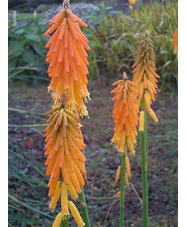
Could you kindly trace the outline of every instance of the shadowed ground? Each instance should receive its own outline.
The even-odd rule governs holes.
[[[9,221],[9,226],[50,226],[57,213],[59,206],[53,215],[50,213],[48,207],[49,200],[47,186],[48,179],[45,175],[45,169],[44,165],[45,159],[44,154],[44,142],[43,133],[44,127],[37,127],[37,124],[43,124],[47,121],[44,113],[51,108],[52,102],[47,93],[47,85],[41,85],[35,88],[30,84],[26,85],[22,83],[12,82],[9,86],[9,108],[19,109],[24,111],[18,113],[14,110],[9,110]],[[82,129],[87,148],[86,149],[88,180],[85,190],[91,221],[93,227],[104,226],[105,217],[111,205],[112,206],[106,222],[106,226],[118,226],[119,214],[119,200],[113,198],[119,190],[119,184],[114,187],[114,180],[117,167],[120,163],[120,157],[114,147],[110,146],[110,139],[112,138],[114,125],[112,115],[113,104],[111,101],[112,96],[110,92],[113,87],[109,86],[100,85],[100,82],[90,82],[88,87],[91,94],[92,99],[87,107],[91,118],[81,120],[84,127]],[[154,123],[148,117],[149,133],[148,131],[149,153],[149,211],[150,221],[149,226],[170,227],[177,226],[177,96],[172,93],[158,93],[157,100],[152,106],[159,119],[159,124]],[[132,185],[130,190],[126,189],[125,206],[125,226],[142,226],[142,211],[140,199],[142,195],[141,188],[141,170],[140,139],[137,137],[138,143],[136,156],[131,158]],[[70,226],[76,226],[73,220]],[[28,127],[17,127],[21,125],[27,125]],[[34,123],[35,127],[30,127]]]

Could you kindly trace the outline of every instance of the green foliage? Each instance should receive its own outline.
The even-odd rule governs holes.
[[[165,1],[165,6],[155,2],[148,4],[138,4],[138,8],[129,12],[129,16],[119,11],[112,13],[106,8],[102,7],[99,17],[94,16],[91,20],[95,23],[90,28],[85,30],[87,36],[88,36],[92,50],[90,53],[90,64],[89,68],[91,77],[94,78],[104,74],[107,80],[125,71],[131,75],[132,75],[132,65],[135,55],[138,38],[141,32],[148,29],[153,37],[156,56],[156,63],[158,72],[161,77],[160,81],[163,89],[169,88],[177,84],[177,56],[173,52],[173,32],[177,29],[178,13],[178,6],[177,1]]]
[[[174,31],[178,29],[178,3],[176,0],[170,1],[166,0],[164,5],[160,4],[157,2],[153,2],[153,4],[139,5],[139,9],[135,10],[132,15],[136,18],[141,25],[144,25],[144,29],[148,29],[153,37],[154,44],[156,56],[156,62],[157,68],[161,76],[162,89],[170,88],[173,84],[177,84],[178,74],[178,63],[177,56],[173,50],[173,37]]]
[[[13,78],[23,72],[28,75],[37,75],[45,73],[46,75],[46,69],[47,65],[44,61],[46,53],[44,46],[48,39],[48,38],[42,36],[46,28],[42,25],[38,24],[38,19],[30,19],[28,22],[23,19],[20,21],[18,21],[18,25],[14,27],[9,27],[9,34],[8,38],[9,46],[9,78]]]
[[[44,173],[44,167],[32,156],[27,153],[29,152],[24,152],[17,146],[14,143],[10,142],[9,147],[9,161],[8,165],[9,179],[9,193],[8,198],[9,226],[28,226],[26,225],[42,226],[43,222],[51,225],[53,217],[49,214],[48,205],[47,206],[48,201],[40,196],[40,191],[46,190],[46,177]],[[46,195],[48,193],[45,191]]]
[[[96,29],[97,30],[91,29],[87,31],[87,35],[90,41],[90,45],[93,51],[90,52],[90,59],[92,56],[92,54],[96,56],[97,61],[96,62],[97,67],[98,75],[106,75],[107,79],[116,76],[120,72],[124,70],[127,72],[131,72],[130,64],[131,60],[135,55],[135,51],[134,38],[130,31],[128,33],[125,28],[131,24],[131,20],[126,20],[126,16],[123,14],[118,14],[117,16],[107,15],[103,17],[103,21],[102,19]],[[90,76],[94,71],[91,69],[92,65],[90,61]],[[95,68],[95,61],[93,65]]]
[[[173,32],[177,29],[178,15],[178,4],[176,0],[171,1],[165,0],[165,6],[155,1],[148,4],[138,3],[136,9],[132,10],[127,14],[120,11],[113,10],[112,7],[103,4],[99,6],[99,11],[86,15],[86,21],[89,25],[89,28],[85,28],[83,31],[88,38],[91,49],[89,53],[89,78],[93,79],[100,78],[108,82],[109,79],[115,77],[125,71],[132,76],[132,66],[135,57],[138,38],[141,32],[147,29],[149,30],[153,38],[156,56],[156,63],[158,72],[161,77],[159,80],[162,90],[169,89],[177,85],[177,79],[178,75],[177,71],[178,61],[177,56],[173,50]],[[39,24],[37,20],[33,20],[25,26],[20,25],[9,29],[9,68],[10,78],[17,78],[21,75],[26,74],[27,77],[38,76],[38,78],[42,78],[47,79],[47,64],[45,62],[46,49],[44,48],[47,38],[42,36],[47,27]]]

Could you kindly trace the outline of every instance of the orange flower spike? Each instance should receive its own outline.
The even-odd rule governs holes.
[[[115,133],[111,141],[115,144],[119,152],[124,152],[125,148],[125,145],[128,145],[129,149],[130,149],[131,153],[135,153],[133,146],[136,142],[134,135],[137,135],[137,132],[136,127],[138,123],[138,111],[139,113],[137,106],[137,90],[135,85],[132,81],[128,80],[127,79],[126,73],[123,74],[124,79],[116,82],[112,85],[117,85],[117,87],[110,92],[115,94],[114,98],[112,100],[116,100],[115,104],[114,105],[113,116],[115,124],[115,128],[114,129]]]
[[[136,85],[138,88],[138,96],[140,103],[143,98],[144,98],[146,107],[148,112],[155,122],[157,122],[157,118],[154,112],[152,113],[151,109],[151,105],[154,100],[155,102],[155,94],[157,94],[157,87],[158,89],[157,83],[157,79],[155,78],[159,78],[159,76],[156,72],[155,61],[155,56],[153,43],[149,34],[149,30],[148,32],[147,29],[143,35],[141,35],[136,54],[135,62],[133,66],[133,70],[134,74],[133,81]]]
[[[78,226],[84,226],[84,223],[78,213],[70,203],[68,205],[68,190],[70,193],[72,198],[77,200],[79,192],[81,194],[81,186],[84,186],[86,177],[85,163],[86,159],[82,152],[86,146],[84,143],[82,134],[80,129],[82,126],[79,120],[79,116],[82,117],[88,115],[84,102],[88,102],[90,99],[87,87],[88,80],[87,80],[89,60],[86,51],[91,49],[87,44],[88,40],[81,31],[79,24],[86,27],[89,26],[69,10],[69,1],[63,1],[64,9],[60,12],[49,22],[50,27],[43,36],[52,35],[45,47],[49,49],[45,61],[49,63],[48,72],[51,81],[47,91],[52,91],[52,95],[54,102],[54,104],[51,110],[46,113],[51,115],[47,122],[48,125],[45,130],[45,150],[46,148],[45,154],[47,157],[45,164],[47,166],[46,175],[51,177],[48,184],[49,190],[48,194],[51,198],[50,209],[54,210],[61,193],[61,211],[57,216],[53,224],[53,227],[60,226],[62,220],[64,220],[69,217],[69,212],[68,208],[70,207]]]
[[[115,184],[118,182],[120,174],[125,174],[125,179],[127,187],[129,185],[128,180],[128,176],[130,179],[131,175],[130,164],[129,159],[127,153],[127,148],[129,149],[131,154],[135,154],[134,145],[135,147],[136,141],[137,130],[136,128],[138,124],[138,115],[139,111],[137,97],[137,88],[134,82],[131,81],[127,79],[127,76],[125,72],[123,74],[123,80],[119,80],[112,84],[118,86],[110,92],[116,94],[112,100],[113,101],[115,101],[113,113],[114,123],[115,123],[114,132],[115,132],[112,138],[111,143],[115,144],[118,151],[124,153],[125,151],[125,160],[124,160],[126,167],[126,172],[121,172],[121,167],[119,166],[116,173]]]
[[[73,185],[77,194],[81,193],[80,185],[84,185],[84,181],[83,176],[86,177],[86,172],[85,168],[83,164],[86,160],[85,156],[81,152],[86,146],[83,141],[83,138],[80,129],[81,125],[78,117],[74,113],[59,106],[60,107],[55,107],[46,114],[52,114],[48,121],[48,125],[45,131],[47,145],[45,146],[46,150],[45,154],[48,156],[45,165],[48,166],[46,173],[47,176],[51,175],[50,180],[48,186],[50,189],[50,195],[54,195],[53,194],[55,190],[54,188],[59,177],[61,173],[64,182],[67,186],[71,181]]]
[[[44,37],[54,32],[46,45],[46,48],[50,48],[47,55],[46,62],[50,62],[48,69],[49,77],[51,77],[51,82],[49,86],[49,91],[54,91],[54,99],[60,99],[63,93],[66,92],[68,96],[66,103],[69,109],[79,113],[81,117],[88,115],[85,105],[83,101],[90,100],[89,94],[86,85],[88,81],[87,80],[86,76],[89,73],[87,67],[89,63],[87,59],[88,56],[85,50],[90,50],[90,48],[87,44],[88,40],[84,35],[81,30],[79,24],[83,26],[87,27],[88,25],[75,15],[68,9],[64,9],[53,18],[49,24],[51,27],[45,32]]]

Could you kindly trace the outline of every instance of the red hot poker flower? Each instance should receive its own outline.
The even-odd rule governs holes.
[[[113,90],[110,92],[115,94],[114,99],[113,97],[112,101],[116,101],[114,105],[113,116],[115,125],[114,130],[115,132],[111,142],[116,145],[117,150],[120,152],[125,152],[125,159],[126,171],[125,176],[127,186],[129,186],[128,182],[128,178],[132,177],[131,176],[129,159],[127,153],[127,146],[131,153],[131,154],[135,154],[134,146],[136,142],[136,138],[137,132],[136,127],[138,123],[138,110],[137,95],[136,86],[132,81],[128,80],[127,81],[127,76],[125,72],[123,75],[123,79],[121,80],[116,81],[113,85],[117,85],[117,87]],[[120,173],[120,166],[117,171],[116,176],[115,183],[117,183]]]
[[[138,94],[139,100],[140,102],[142,98],[144,98],[146,107],[148,112],[155,122],[159,121],[158,120],[155,114],[151,108],[151,105],[154,100],[155,102],[155,94],[157,94],[157,87],[158,89],[157,82],[157,78],[159,78],[159,76],[156,72],[155,59],[154,46],[148,31],[145,31],[145,35],[144,33],[140,38],[136,55],[137,55],[133,67],[134,68],[133,72],[135,73],[133,78],[133,82],[135,83],[138,88]]]
[[[115,133],[112,139],[112,143],[116,144],[116,147],[120,153],[125,151],[125,146],[128,146],[129,150],[133,155],[135,153],[134,149],[134,145],[136,142],[135,136],[136,138],[137,132],[136,127],[138,123],[138,111],[137,98],[136,85],[131,81],[126,79],[126,75],[124,72],[124,79],[116,81],[113,85],[117,85],[117,87],[113,90],[110,92],[115,94],[114,99],[113,97],[112,101],[116,101],[114,106],[113,115],[114,120],[115,124],[115,128],[114,129]]]
[[[46,150],[45,155],[48,156],[45,163],[47,167],[46,174],[48,177],[50,174],[50,179],[48,184],[49,190],[49,196],[51,197],[54,195],[57,185],[58,180],[62,178],[65,184],[69,186],[68,189],[72,196],[74,189],[77,194],[81,193],[80,185],[85,186],[84,178],[86,178],[86,170],[84,164],[86,160],[85,156],[82,153],[86,145],[84,144],[82,134],[80,130],[81,125],[77,116],[72,112],[59,106],[50,110],[47,114],[52,114],[47,121],[48,125],[45,130],[46,144],[45,148]]]
[[[86,84],[88,83],[87,77],[88,71],[87,67],[89,63],[87,59],[88,56],[85,50],[90,50],[90,48],[87,44],[88,40],[84,35],[81,30],[79,24],[85,27],[89,26],[75,15],[68,9],[63,9],[51,20],[49,24],[51,27],[45,32],[44,36],[52,35],[45,47],[50,48],[47,55],[46,62],[50,62],[48,69],[48,73],[51,78],[51,82],[49,86],[49,90],[53,91],[55,99],[61,99],[62,94],[65,92],[69,95],[66,102],[66,107],[77,112],[80,111],[80,116],[84,116],[89,115],[84,104],[83,99],[86,101],[90,99]]]

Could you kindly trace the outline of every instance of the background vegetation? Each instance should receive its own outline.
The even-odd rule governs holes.
[[[89,79],[101,78],[106,81],[124,71],[132,75],[132,65],[134,60],[138,38],[141,32],[148,29],[153,37],[157,63],[157,70],[161,77],[160,84],[161,82],[162,89],[177,87],[177,56],[173,50],[173,36],[174,32],[177,28],[178,14],[178,6],[177,1],[165,1],[165,5],[154,2],[150,4],[138,4],[137,8],[128,12],[117,11],[106,5],[99,5],[98,11],[85,16],[90,28],[83,30],[89,39],[90,45],[92,48],[89,59],[90,63],[89,69],[90,71]],[[41,35],[47,27],[46,23],[47,21],[42,14],[35,19],[31,15],[28,19],[28,14],[18,14],[18,24],[16,27],[12,26],[11,15],[10,13],[9,28],[9,54],[10,78],[17,76],[24,73],[30,77],[32,75],[37,75],[41,77],[47,78],[45,59],[46,50],[42,47],[45,45],[47,38],[45,38]]]
[[[119,78],[124,70],[132,79],[132,65],[134,61],[138,38],[141,32],[148,28],[153,38],[156,56],[157,70],[161,77],[159,81],[159,90],[157,100],[153,107],[157,114],[160,121],[157,125],[148,120],[151,128],[149,138],[151,146],[149,150],[149,164],[150,226],[159,226],[164,227],[177,226],[177,86],[178,74],[177,67],[178,63],[177,56],[173,50],[173,33],[177,29],[178,13],[178,2],[166,0],[163,4],[156,1],[145,4],[139,0],[133,10],[128,10],[128,4],[115,0],[114,5],[108,4],[97,5],[97,9],[81,16],[90,26],[83,31],[88,38],[92,49],[89,53],[89,88],[92,100],[88,106],[91,120],[86,119],[81,122],[84,126],[83,132],[87,146],[87,160],[88,184],[85,188],[91,217],[92,226],[103,226],[107,212],[111,206],[111,211],[106,222],[106,226],[117,226],[119,202],[114,198],[119,188],[113,186],[115,173],[120,159],[110,143],[113,132],[112,107],[110,91],[112,82]],[[9,226],[50,226],[55,216],[49,212],[48,206],[49,200],[47,194],[47,179],[44,164],[45,158],[43,154],[44,140],[42,136],[46,119],[44,115],[51,105],[47,92],[49,81],[45,59],[46,51],[44,47],[48,39],[42,36],[47,27],[49,7],[45,4],[40,13],[34,16],[33,11],[40,4],[48,1],[33,1],[32,8],[23,6],[16,8],[21,4],[30,3],[26,1],[9,1],[9,48]],[[126,197],[126,222],[127,226],[142,226],[141,214],[142,212],[140,200],[141,194],[141,183],[140,154],[138,150],[136,157],[131,161],[132,169],[132,186]],[[17,26],[14,25],[12,11],[17,8]]]

